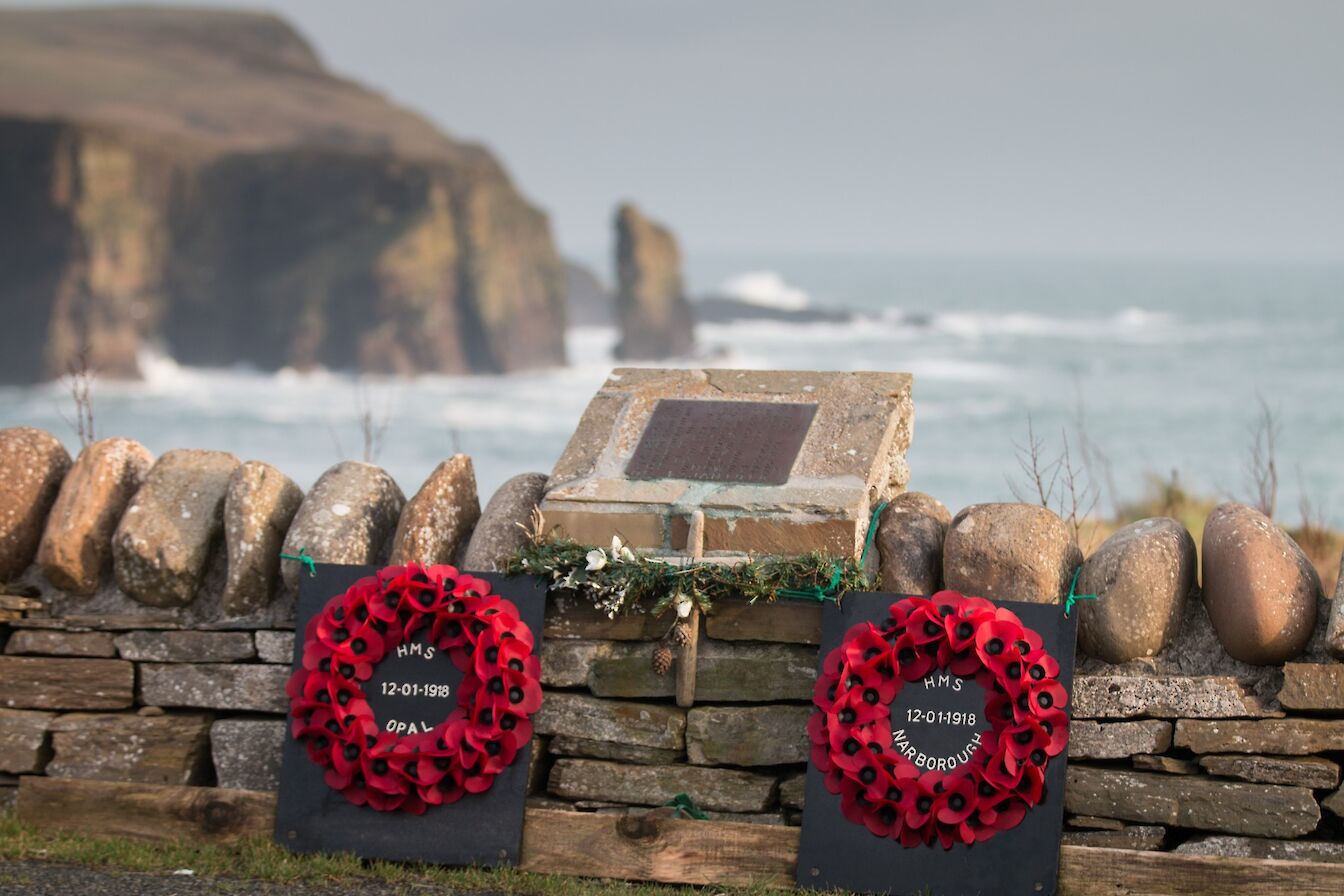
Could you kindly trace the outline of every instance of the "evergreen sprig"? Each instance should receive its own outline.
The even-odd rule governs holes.
[[[837,559],[821,552],[746,561],[735,565],[707,562],[689,564],[636,554],[615,538],[610,548],[604,549],[566,540],[528,543],[513,555],[504,568],[508,575],[531,574],[548,578],[551,590],[569,590],[588,596],[609,618],[640,608],[660,616],[685,596],[704,613],[710,613],[715,603],[727,597],[740,597],[752,602],[775,600],[782,592],[817,591],[836,585],[831,596],[864,588],[866,581],[858,562],[852,558]]]

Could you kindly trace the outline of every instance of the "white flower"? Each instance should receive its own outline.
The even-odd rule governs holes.
[[[675,599],[674,603],[677,614],[679,618],[688,618],[693,608],[693,603],[690,597],[685,594],[679,594]]]
[[[613,557],[619,556],[623,545],[619,535],[613,535],[610,550]]]
[[[619,560],[626,562],[633,562],[637,559],[635,554],[629,547],[621,546],[619,553]]]
[[[607,562],[607,556],[601,549],[595,549],[586,553],[587,565],[587,571],[595,571],[600,570],[606,566]]]

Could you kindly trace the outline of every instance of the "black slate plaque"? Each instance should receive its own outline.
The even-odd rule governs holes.
[[[863,826],[852,823],[841,813],[840,798],[826,788],[821,771],[809,762],[796,881],[799,887],[860,892],[938,896],[986,896],[990,894],[1025,894],[1051,896],[1056,890],[1067,752],[1049,760],[1042,799],[1016,827],[969,846],[958,844],[945,851],[941,845],[905,847],[896,841],[873,835]],[[907,683],[890,704],[894,746],[919,768],[951,771],[970,759],[981,736],[991,728],[983,717],[986,693],[976,682],[936,671],[922,681]],[[1059,682],[1071,694],[1077,617],[1066,618],[1058,605],[995,601],[1015,613],[1023,624],[1041,635],[1044,647],[1060,664]],[[847,594],[839,606],[829,602],[824,609],[819,666],[857,622],[883,622],[891,604],[904,595],[872,593]]]
[[[816,404],[665,399],[658,401],[625,472],[631,479],[652,479],[667,478],[730,483],[785,484],[816,412]]]
[[[309,758],[303,746],[286,732],[274,840],[295,852],[352,853],[362,858],[454,865],[517,865],[520,848],[531,746],[526,746],[483,794],[468,794],[456,803],[431,807],[422,815],[380,811],[352,804],[325,783],[322,769]],[[401,646],[406,649],[383,659],[363,687],[381,729],[405,734],[438,724],[454,708],[463,674],[445,654],[433,650],[422,635]],[[295,669],[302,662],[303,632],[309,619],[360,578],[376,573],[377,567],[317,564],[317,576],[302,576],[296,618]],[[545,584],[532,577],[507,577],[492,573],[471,573],[491,582],[494,591],[514,603],[535,638],[535,650],[540,653],[545,595]]]

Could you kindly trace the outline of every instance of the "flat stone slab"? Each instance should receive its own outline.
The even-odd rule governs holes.
[[[131,707],[134,697],[135,672],[132,663],[118,660],[41,657],[22,657],[2,656],[0,660],[0,703],[11,708],[80,710],[87,709],[121,709]]]
[[[567,639],[638,641],[657,640],[665,634],[669,624],[666,617],[658,618],[647,612],[622,613],[610,618],[585,597],[568,594],[553,594],[548,597],[548,604],[544,622],[544,640]]]
[[[288,666],[256,664],[168,664],[146,663],[139,666],[141,701],[144,705],[166,707],[190,707],[276,713],[287,713],[289,705],[284,689],[290,674]]]
[[[1061,837],[1061,842],[1067,845],[1114,849],[1151,850],[1160,849],[1165,839],[1167,831],[1165,827],[1158,825],[1126,825],[1116,830],[1064,831]]]
[[[49,776],[153,784],[196,785],[206,783],[209,766],[209,716],[204,714],[143,715],[74,713],[60,716],[51,724],[53,756],[45,771]]]
[[[1275,715],[1246,693],[1235,679],[1228,677],[1136,676],[1079,675],[1075,677],[1070,709],[1074,718],[1115,719],[1150,717],[1173,719],[1184,718],[1254,718]]]
[[[817,602],[781,598],[773,602],[758,602],[753,604],[741,599],[719,601],[703,620],[706,634],[715,640],[776,642],[815,645],[820,645],[822,608]]]
[[[118,655],[111,634],[103,632],[68,632],[33,629],[22,629],[12,633],[5,647],[4,653],[11,655],[65,656],[91,658],[114,658]]]
[[[257,719],[235,718],[215,721],[210,729],[211,754],[220,787],[258,791],[275,792],[279,786],[282,747],[287,733],[287,723],[280,719]]]
[[[773,705],[749,707],[693,707],[687,713],[687,753],[690,763],[700,765],[767,766],[807,762],[810,750],[807,726],[813,710],[806,706]]]
[[[706,513],[705,550],[709,552],[776,554],[822,550],[839,555],[857,555],[865,537],[871,505],[903,491],[910,474],[903,455],[909,446],[912,422],[911,381],[909,374],[785,371],[619,369],[614,370],[588,407],[550,477],[541,509],[554,532],[590,544],[608,544],[614,533],[635,548],[684,550],[689,512],[700,508]],[[695,413],[686,414],[686,402],[745,403],[740,420],[756,414],[774,420],[772,406],[808,406],[812,415],[797,452],[778,460],[787,473],[782,484],[757,481],[716,481],[695,478],[689,467],[677,477],[642,478],[640,463],[630,469],[661,400],[672,401],[659,416],[659,426],[667,423],[674,408],[682,421],[667,438],[654,433],[640,454],[641,461],[671,446],[684,456],[689,449],[675,437],[693,441],[702,428]],[[730,468],[739,462],[738,452],[759,453],[751,432],[743,431],[740,446],[714,439],[697,461],[725,460],[697,466]],[[719,480],[738,478],[737,474],[721,474]]]
[[[609,654],[612,643],[605,641],[569,640],[558,639],[543,641],[541,659],[541,681],[544,686],[566,688],[585,687],[594,661]]]
[[[600,800],[632,805],[662,806],[681,793],[686,793],[698,807],[713,811],[759,813],[769,808],[775,796],[776,782],[775,777],[734,770],[680,765],[662,766],[627,765],[593,760],[558,759],[552,768],[548,789],[553,795],[573,800]]]
[[[1344,720],[1273,719],[1252,721],[1196,721],[1183,719],[1176,723],[1174,744],[1197,753],[1257,753],[1298,756],[1330,751],[1344,751]]]
[[[1278,695],[1279,704],[1288,709],[1315,711],[1344,712],[1344,663],[1286,663],[1283,668],[1284,681]]]
[[[265,663],[292,664],[293,660],[295,634],[291,631],[278,631],[262,630],[255,632],[256,653],[259,660]]]
[[[256,656],[253,636],[248,632],[141,631],[126,633],[115,638],[115,644],[122,658],[138,662],[205,663],[227,663],[251,659]]]
[[[1156,755],[1137,755],[1131,758],[1135,768],[1141,770],[1184,775],[1197,774],[1201,773],[1201,767],[1196,760],[1177,757]]]
[[[547,693],[540,709],[532,718],[535,733],[542,735],[560,735],[682,752],[685,746],[686,712],[675,707],[656,704],[603,700],[580,694]]]
[[[1344,863],[1344,843],[1313,840],[1288,840],[1227,836],[1195,837],[1173,850],[1180,854],[1317,862]]]
[[[51,754],[48,734],[51,722],[56,717],[54,713],[35,711],[0,709],[0,773],[19,774],[41,773]]]
[[[1080,719],[1071,723],[1069,729],[1068,756],[1072,759],[1111,759],[1126,758],[1140,754],[1164,753],[1171,745],[1173,726],[1169,721],[1151,720],[1103,723]]]
[[[800,774],[786,778],[780,782],[779,791],[779,797],[781,806],[794,809],[803,809],[805,802],[805,792],[806,774]]]
[[[703,640],[698,647],[695,700],[701,701],[769,702],[793,700],[805,701],[812,699],[816,676],[817,651],[814,647],[775,643],[738,643]],[[652,646],[645,644],[614,644],[606,655],[594,658],[587,684],[593,693],[603,697],[669,697],[675,694],[675,675],[658,676],[651,667]]]
[[[1067,812],[1143,823],[1256,836],[1297,838],[1313,831],[1320,821],[1320,810],[1309,788],[1221,781],[1197,776],[1170,775],[1074,766],[1069,768],[1064,802]]]
[[[1300,758],[1292,758],[1277,756],[1233,755],[1209,755],[1200,757],[1199,764],[1211,774],[1254,782],[1300,786],[1315,789],[1325,789],[1337,786],[1340,780],[1340,766],[1327,758],[1311,756]]]
[[[664,765],[676,762],[684,757],[683,750],[666,749],[619,743],[558,734],[550,739],[549,750],[553,755],[604,759],[646,765]]]
[[[1322,807],[1339,817],[1344,819],[1344,787],[1334,793],[1328,796],[1322,800]]]

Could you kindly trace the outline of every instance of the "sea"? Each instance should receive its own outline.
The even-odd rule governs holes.
[[[1242,500],[1255,496],[1250,466],[1255,439],[1272,423],[1280,521],[1293,526],[1303,515],[1344,528],[1344,261],[909,257],[891,255],[757,252],[704,254],[688,260],[687,281],[693,294],[726,293],[773,307],[849,309],[855,317],[833,323],[739,322],[698,326],[699,355],[666,366],[908,371],[914,376],[915,419],[910,488],[934,495],[951,509],[1032,492],[1019,462],[1033,439],[1045,464],[1068,448],[1079,486],[1092,485],[1102,515],[1172,479],[1191,492]],[[272,463],[306,487],[338,460],[374,459],[412,494],[438,462],[458,450],[472,455],[483,502],[505,479],[522,472],[551,470],[590,398],[612,367],[613,329],[583,326],[567,333],[569,366],[497,376],[362,377],[344,373],[192,368],[178,365],[165,348],[144,353],[142,382],[95,381],[92,392],[97,436],[129,435],[158,453],[178,447],[212,448]],[[43,426],[78,448],[68,385],[58,383],[0,389],[0,425]]]

